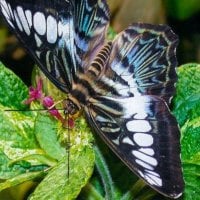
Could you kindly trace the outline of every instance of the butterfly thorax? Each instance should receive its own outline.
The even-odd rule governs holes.
[[[111,50],[111,43],[107,43],[99,52],[95,59],[87,69],[88,70],[82,71],[77,71],[74,78],[73,78],[71,91],[69,93],[68,98],[65,102],[64,108],[66,109],[66,112],[73,115],[74,113],[79,111],[85,106],[87,106],[89,99],[99,95],[104,95],[109,92],[109,89],[107,85],[103,80],[102,82],[102,76],[104,76],[104,74],[106,66],[106,61],[109,57],[109,54]]]

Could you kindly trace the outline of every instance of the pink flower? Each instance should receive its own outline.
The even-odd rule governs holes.
[[[44,96],[42,103],[44,107],[48,109],[50,114],[62,122],[64,121],[64,119],[56,108],[55,108],[53,99],[51,98],[53,97],[47,96],[45,98]]]
[[[38,79],[36,88],[35,89],[32,85],[29,89],[29,98],[25,101],[24,102],[25,104],[29,104],[34,101],[39,101],[44,107],[44,108],[48,109],[49,113],[57,119],[61,121],[65,127],[66,124],[66,127],[73,128],[75,126],[74,119],[72,118],[64,119],[57,109],[55,108],[55,104],[53,98],[50,96],[45,96],[42,91],[42,79]]]
[[[48,108],[54,105],[54,101],[53,101],[52,97],[48,96],[46,96],[43,98],[43,102],[42,103],[44,107]]]
[[[37,85],[35,89],[33,86],[29,87],[29,98],[23,102],[26,104],[30,104],[32,101],[39,100],[43,97],[42,88],[42,79],[39,79],[37,83]]]

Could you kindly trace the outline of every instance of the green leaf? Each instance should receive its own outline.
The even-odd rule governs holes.
[[[70,149],[66,149],[66,154],[64,158],[56,165],[39,185],[31,196],[29,200],[53,200],[57,199],[68,200],[76,198],[79,193],[81,188],[85,186],[93,171],[94,163],[95,158],[93,149],[91,145],[92,138],[91,133],[89,129],[86,125],[85,119],[81,118],[76,121],[76,128],[71,130],[64,130],[65,134],[64,138],[68,138],[68,134],[70,134]]]
[[[28,90],[21,80],[9,70],[5,68],[1,64],[0,73],[1,78],[0,81],[1,94],[0,101],[0,178],[5,180],[0,186],[0,190],[14,186],[33,179],[37,177],[43,177],[44,173],[49,173],[40,184],[31,197],[31,199],[43,200],[45,197],[49,197],[45,199],[74,199],[79,193],[82,187],[85,186],[93,171],[95,157],[91,143],[93,142],[93,138],[85,120],[83,118],[79,118],[76,122],[76,127],[71,130],[63,128],[60,122],[58,122],[48,115],[48,113],[44,114],[33,111],[24,110],[25,107],[20,103],[27,98]],[[38,103],[33,103],[31,106],[36,109],[41,107]],[[55,89],[53,94],[57,93]],[[13,111],[18,109],[21,111]],[[50,91],[50,86],[48,90]]]
[[[200,10],[200,4],[199,0],[189,0],[191,1],[185,0],[165,0],[165,1],[167,8],[168,14],[173,17],[180,20],[184,20],[190,17],[196,13],[198,13]]]
[[[2,104],[2,105],[13,109],[17,109],[22,110],[27,107],[27,106],[22,103],[28,96],[28,90],[27,86],[23,83],[21,79],[20,79],[10,70],[3,66],[3,65],[0,61],[0,104]]]
[[[187,65],[180,66],[178,69],[178,81],[176,89],[177,89],[176,95],[173,101],[174,106],[173,111],[181,127],[182,126],[183,126],[185,122],[189,119],[191,120],[196,118],[196,117],[200,116],[200,100],[199,102],[200,96],[200,86],[199,88],[200,80],[200,65],[198,64],[185,64]]]
[[[0,191],[14,186],[18,185],[27,181],[32,180],[38,177],[44,176],[45,172],[41,171],[37,172],[32,172],[21,174],[10,179],[9,179],[6,181],[2,183],[0,183]]]
[[[199,199],[200,189],[200,137],[200,117],[197,118],[188,122],[183,126],[181,130],[182,134],[182,138],[181,142],[182,146],[182,159],[184,172],[185,186],[184,199],[189,200],[194,200]]]
[[[35,171],[40,172],[47,168],[47,164],[52,162],[45,154],[44,150],[42,150],[38,143],[34,134],[34,123],[36,115],[34,112],[25,110],[27,106],[23,105],[22,101],[27,98],[28,89],[24,83],[11,71],[0,64],[0,93],[1,91],[0,100],[0,165],[0,178],[7,181],[2,183],[1,189],[18,184],[24,181],[29,180],[30,176],[29,175]]]
[[[1,120],[0,127],[0,179],[6,179],[11,178],[22,173],[24,173],[29,170],[35,170],[31,167],[33,163],[35,165],[39,163],[30,160],[26,162],[22,162],[22,158],[35,154],[44,154],[44,152],[39,146],[33,133],[33,127],[34,125],[33,120],[33,116],[24,115],[20,112],[14,112],[4,111],[5,107],[0,105],[0,122]]]
[[[182,143],[182,159],[185,163],[186,161],[188,162],[192,160],[194,156],[199,155],[200,153],[200,117],[197,118],[188,122],[181,128],[182,136],[181,145]]]
[[[39,114],[36,119],[35,124],[35,130],[34,128],[36,138],[39,143],[41,148],[51,157],[57,160],[61,160],[66,153],[65,148],[60,145],[57,138],[57,121],[47,115],[45,115]]]

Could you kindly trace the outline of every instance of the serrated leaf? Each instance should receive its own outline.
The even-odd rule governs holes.
[[[200,117],[197,118],[186,123],[182,128],[182,141],[181,139],[182,153],[181,151],[183,165],[184,175],[185,184],[184,199],[188,200],[192,200],[199,199],[200,189],[200,142],[199,144],[200,138]]]
[[[200,116],[200,100],[199,102],[200,96],[200,86],[199,88],[200,80],[200,65],[198,64],[185,64],[187,65],[180,66],[178,69],[178,82],[176,88],[177,92],[175,98],[173,99],[174,109],[173,107],[173,112],[175,115],[181,127],[189,118],[191,120],[199,116]]]
[[[0,104],[2,104],[2,105],[13,109],[17,109],[22,110],[27,107],[26,105],[22,103],[28,96],[28,90],[27,86],[23,83],[21,79],[16,76],[12,71],[3,66],[3,65],[0,61]]]
[[[200,155],[200,121],[200,117],[199,117],[195,119],[190,121],[183,126],[181,130],[182,132],[182,138],[181,142],[182,146],[182,159],[185,163],[188,159],[189,160],[193,159],[194,156],[199,155]],[[195,162],[194,163],[195,165]]]

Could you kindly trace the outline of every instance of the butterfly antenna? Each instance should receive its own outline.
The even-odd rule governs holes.
[[[65,115],[67,119],[68,124],[67,125],[67,174],[68,180],[69,182],[70,170],[70,138],[69,123],[69,115],[67,112],[67,115]]]

